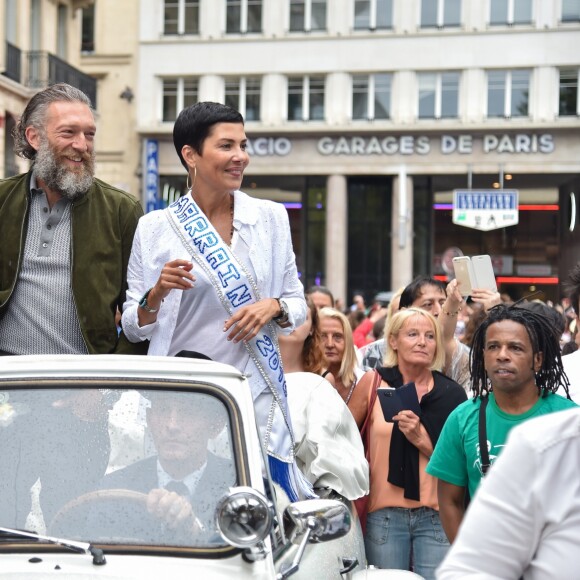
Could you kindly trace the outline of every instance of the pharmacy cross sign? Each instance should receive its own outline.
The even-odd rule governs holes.
[[[518,190],[473,190],[454,190],[453,205],[453,223],[462,226],[484,231],[488,231],[518,224]]]

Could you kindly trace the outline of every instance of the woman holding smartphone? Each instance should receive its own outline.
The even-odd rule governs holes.
[[[445,356],[440,329],[434,317],[423,309],[407,308],[395,314],[386,328],[385,337],[389,345],[384,368],[367,372],[361,381],[373,383],[376,371],[382,379],[379,388],[388,387],[397,389],[412,382],[416,394],[419,414],[406,408],[393,417],[393,422],[386,421],[379,401],[371,388],[368,401],[370,438],[368,453],[371,477],[365,544],[368,563],[381,568],[412,570],[427,579],[435,578],[435,570],[446,554],[449,544],[440,522],[438,510],[436,479],[426,473],[425,468],[445,421],[452,410],[467,398],[464,388],[438,371],[443,367]]]

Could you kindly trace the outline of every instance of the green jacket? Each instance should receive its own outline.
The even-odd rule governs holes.
[[[122,310],[127,288],[127,267],[137,223],[143,212],[140,202],[128,194],[95,178],[93,185],[86,196],[71,205],[71,283],[80,326],[89,354],[122,353],[146,353],[147,345],[132,345],[124,337],[118,338],[115,322],[116,307]],[[30,201],[30,186],[31,172],[0,180],[0,317],[5,312],[18,278],[26,238]],[[55,297],[54,307],[58,309],[58,297]],[[40,325],[42,313],[38,312]]]

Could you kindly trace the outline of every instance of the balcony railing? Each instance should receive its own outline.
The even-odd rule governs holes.
[[[17,47],[6,41],[6,58],[5,69],[3,75],[21,84],[21,50]]]
[[[29,51],[26,56],[27,63],[26,80],[25,85],[32,88],[44,88],[53,84],[61,82],[67,83],[83,91],[90,99],[94,108],[96,108],[96,80],[82,72],[56,56],[45,51]]]

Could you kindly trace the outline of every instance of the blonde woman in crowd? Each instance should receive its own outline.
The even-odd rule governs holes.
[[[320,327],[328,373],[324,375],[332,384],[350,410],[359,428],[361,427],[366,415],[368,387],[364,390],[357,387],[359,379],[365,374],[359,369],[352,334],[352,329],[346,316],[337,310],[325,307],[319,310]]]

